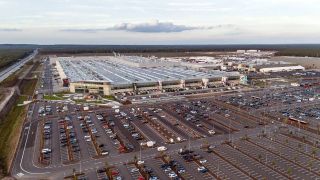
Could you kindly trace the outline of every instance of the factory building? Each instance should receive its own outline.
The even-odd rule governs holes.
[[[56,67],[62,81],[68,84],[71,93],[97,93],[106,95],[110,95],[127,92],[135,92],[153,90],[166,91],[174,89],[184,89],[193,87],[204,88],[217,84],[222,83],[222,78],[226,78],[234,83],[239,82],[239,72],[227,72],[216,70],[206,72],[202,72],[185,68],[173,63],[168,63],[154,59],[150,59],[150,64],[147,63],[149,59],[136,56],[126,57],[128,56],[102,56],[100,57],[56,57],[52,59],[56,62]]]
[[[260,68],[259,71],[264,73],[275,72],[291,71],[303,71],[306,69],[303,66],[299,65],[295,66],[286,66],[272,67],[268,67]]]

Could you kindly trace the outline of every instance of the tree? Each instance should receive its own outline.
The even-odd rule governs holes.
[[[262,156],[260,153],[258,156],[259,162],[261,162]]]
[[[164,151],[160,151],[160,156],[161,158],[165,156],[165,155]]]
[[[290,166],[287,170],[287,173],[289,177],[291,176],[292,172],[292,168]]]
[[[166,162],[170,162],[171,161],[171,157],[167,155],[166,156],[165,154],[164,159]]]
[[[273,170],[275,166],[275,161],[273,159],[271,163]]]
[[[311,153],[313,157],[314,159],[317,153],[317,149],[315,148],[313,148]]]
[[[203,148],[208,148],[209,147],[209,143],[208,140],[205,139],[203,143]]]
[[[110,171],[111,169],[111,167],[107,161],[105,163],[105,167],[108,178],[111,179],[112,177],[112,175]]]
[[[138,161],[137,155],[134,155],[133,159],[133,163],[137,163]]]
[[[288,120],[289,120],[287,117],[283,119],[285,120],[283,121],[284,125],[288,124]]]
[[[309,170],[310,172],[312,170],[313,162],[311,161],[310,160],[308,164]]]

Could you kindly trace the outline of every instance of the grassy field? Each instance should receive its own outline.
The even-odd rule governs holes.
[[[30,66],[28,65],[24,65],[24,66],[14,73],[12,74],[7,78],[1,82],[0,83],[0,87],[11,87],[15,86],[19,78],[24,72],[28,70],[29,67],[30,69]]]
[[[19,59],[25,57],[30,51],[30,49],[0,49],[0,70],[12,64]]]
[[[4,98],[4,94],[0,94],[0,103]],[[0,91],[0,93],[1,93],[1,92]]]
[[[8,165],[9,165],[9,161],[13,158],[17,143],[18,144],[20,131],[23,124],[24,119],[26,112],[26,107],[24,106],[14,106],[8,114],[5,119],[1,120],[0,123],[0,176],[1,178],[1,174],[5,174],[7,173]],[[27,96],[21,96],[16,100],[15,104],[19,104],[24,102],[23,101],[27,100]],[[2,169],[2,173],[1,172]]]
[[[111,95],[107,95],[103,96],[103,98],[114,101],[116,101],[116,100],[115,96]]]
[[[48,100],[64,100],[64,98],[56,95],[44,95],[43,99]]]
[[[32,96],[37,83],[37,79],[33,79],[31,80],[23,80],[22,83],[22,88],[20,92],[22,93],[20,94]]]

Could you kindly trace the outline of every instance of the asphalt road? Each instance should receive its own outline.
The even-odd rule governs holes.
[[[38,53],[38,49],[37,49],[33,51],[33,53],[16,63],[10,66],[4,70],[0,72],[0,82],[1,82],[15,72],[19,69],[26,63],[35,57]]]

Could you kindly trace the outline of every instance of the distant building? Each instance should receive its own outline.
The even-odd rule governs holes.
[[[247,50],[246,53],[256,53],[260,52],[260,50]]]
[[[238,50],[235,52],[240,53],[245,53],[247,51],[245,50]]]
[[[302,66],[300,65],[297,65],[293,66],[284,66],[272,67],[268,67],[260,68],[259,71],[265,73],[272,72],[276,72],[291,71],[295,71],[299,70],[303,71],[306,69]]]

